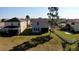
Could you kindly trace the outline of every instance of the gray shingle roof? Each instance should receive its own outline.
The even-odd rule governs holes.
[[[15,17],[13,18],[5,21],[8,22],[16,22],[27,21],[24,19],[20,19]]]
[[[73,22],[79,22],[79,19],[70,19],[66,21]]]

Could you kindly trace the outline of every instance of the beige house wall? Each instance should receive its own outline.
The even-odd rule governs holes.
[[[20,32],[22,32],[27,28],[27,24],[26,21],[22,21],[21,23],[20,21]]]
[[[1,28],[5,27],[5,22],[0,22],[0,28]]]

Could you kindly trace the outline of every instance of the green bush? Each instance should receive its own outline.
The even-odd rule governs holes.
[[[31,35],[32,33],[32,29],[30,28],[26,29],[19,35]]]

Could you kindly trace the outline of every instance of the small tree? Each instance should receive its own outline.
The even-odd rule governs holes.
[[[28,28],[28,21],[30,18],[30,16],[28,15],[26,15],[27,26]]]
[[[7,19],[1,19],[2,23],[3,22]]]

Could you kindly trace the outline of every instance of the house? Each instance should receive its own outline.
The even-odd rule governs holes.
[[[8,34],[13,34],[11,35],[15,34],[19,34],[24,31],[27,27],[26,24],[27,26],[26,21],[25,19],[19,19],[15,17],[14,18],[4,21],[5,25],[3,29],[2,30]]]
[[[4,22],[0,22],[0,29],[4,28],[5,24]]]
[[[65,29],[69,31],[79,32],[79,19],[69,19],[66,21],[66,25]]]
[[[31,19],[32,21],[31,20],[32,24],[32,32],[35,33],[39,33],[48,32],[49,26],[49,24],[48,19],[44,18],[37,18],[35,19]]]
[[[2,30],[5,26],[5,22],[3,22],[7,19],[1,19],[0,22],[0,32],[3,32],[3,30]]]
[[[31,19],[29,19],[28,22],[28,27],[31,27]]]
[[[0,29],[4,28],[5,26],[5,20],[8,20],[6,19],[0,19]]]
[[[64,18],[60,19],[60,21],[58,25],[59,27],[64,29],[64,28],[66,25],[66,19],[62,19]]]

